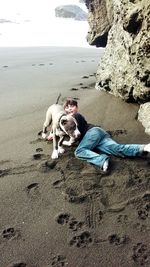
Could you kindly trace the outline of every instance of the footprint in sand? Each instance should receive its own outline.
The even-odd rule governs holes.
[[[59,179],[57,180],[53,182],[52,181],[52,186],[56,188],[60,188],[64,183],[64,179]]]
[[[126,224],[128,221],[128,216],[125,214],[120,214],[117,218],[117,222],[120,223]]]
[[[138,218],[142,220],[146,220],[148,216],[148,212],[146,210],[142,209],[141,209],[139,210],[138,211]]]
[[[144,265],[149,263],[150,259],[150,249],[147,248],[147,245],[146,245],[141,242],[137,243],[133,248],[133,250],[132,259],[133,259],[135,263],[140,264],[141,266],[145,266]],[[147,266],[149,266],[148,264]]]
[[[86,76],[82,76],[82,79],[88,79],[90,77],[88,76],[84,75]]]
[[[36,160],[37,160],[41,159],[44,155],[45,154],[37,153],[33,155],[33,159]]]
[[[39,184],[37,183],[31,183],[33,184],[28,185],[26,189],[27,193],[30,197],[35,198],[39,196],[40,195],[39,188]]]
[[[143,176],[141,175],[140,177],[140,171],[139,174],[133,173],[131,173],[126,183],[126,188],[135,187],[139,187],[144,185],[145,183],[144,174]]]
[[[36,140],[30,141],[30,144],[37,144],[37,143],[45,141],[45,140],[41,138],[37,138]],[[37,134],[40,135],[41,131]]]
[[[13,263],[6,267],[28,267],[26,263],[22,262],[17,262],[19,263]]]
[[[79,204],[84,202],[85,200],[86,202],[87,196],[86,194],[78,194],[78,192],[72,188],[67,188],[64,194],[65,195],[65,199],[72,203],[74,203]]]
[[[56,255],[58,256],[54,256],[52,259],[52,261],[51,266],[58,267],[62,267],[66,265],[67,265],[66,258],[65,256],[61,255]]]
[[[69,170],[77,172],[77,171],[80,172],[81,172],[84,167],[84,163],[79,161],[75,158],[71,157],[68,161],[66,165],[66,169]]]
[[[62,214],[58,214],[56,217],[56,219],[57,223],[63,225],[68,223],[71,215],[68,213],[60,213]]]
[[[88,86],[82,86],[79,88],[84,89],[88,89]]]
[[[40,171],[46,173],[44,172],[48,172],[55,168],[55,167],[57,163],[57,161],[44,161],[46,162],[41,161],[43,162],[39,164],[39,169]]]
[[[71,229],[73,231],[77,231],[81,229],[84,224],[83,222],[79,221],[77,221],[77,220],[73,218],[69,223],[69,229]]]
[[[93,240],[91,236],[90,232],[86,231],[84,231],[80,234],[75,236],[69,241],[69,245],[71,246],[75,246],[79,248],[87,247],[92,244]]]
[[[3,230],[2,234],[3,238],[9,240],[13,238],[16,238],[20,236],[20,232],[19,231],[14,229],[13,227],[9,227],[9,228]]]
[[[148,204],[145,204],[144,209],[145,207],[145,210],[149,212],[150,210],[150,203],[146,203]]]
[[[137,223],[132,226],[137,229],[138,232],[141,232],[146,233],[144,232],[149,231],[149,229],[145,224]]]
[[[10,171],[10,169],[1,169],[0,172],[0,177],[2,177],[8,175],[9,175]]]
[[[111,234],[113,235],[108,236],[108,240],[110,244],[118,245],[127,244],[129,240],[129,239],[126,235],[122,236],[121,237],[116,234]]]
[[[75,218],[68,213],[60,213],[62,214],[58,214],[56,217],[56,219],[57,223],[63,225],[68,224],[70,230],[71,229],[72,231],[76,231],[78,230],[82,228],[80,227],[82,227],[84,223],[75,219]]]
[[[148,192],[144,194],[142,198],[142,200],[145,202],[141,204],[140,207],[137,208],[138,218],[142,220],[146,220],[149,216],[150,208],[150,196],[149,192]]]
[[[74,88],[74,87],[69,90],[74,91],[80,90],[78,88]]]
[[[144,201],[150,201],[150,192],[145,192],[147,193],[144,193],[143,197],[142,197]]]
[[[38,148],[37,147],[36,152],[42,152],[44,150],[42,148]]]

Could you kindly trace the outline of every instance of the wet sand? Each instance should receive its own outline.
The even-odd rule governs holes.
[[[59,94],[62,94],[58,103],[63,103],[64,99],[69,96],[78,99],[81,113],[86,117],[89,122],[97,124],[109,131],[116,141],[123,143],[149,143],[149,136],[145,134],[142,125],[136,120],[138,108],[136,105],[128,104],[104,92],[94,90],[95,74],[102,51],[98,49],[72,48],[44,48],[0,48],[0,79],[1,83],[0,90],[1,95],[0,102],[1,109],[0,120],[0,207],[1,214],[0,219],[0,267],[46,267],[50,266],[87,267],[150,266],[150,237],[149,233],[150,227],[150,158],[121,158],[111,157],[110,172],[106,175],[102,174],[97,168],[83,161],[77,160],[74,156],[75,147],[67,148],[65,153],[57,160],[51,160],[52,143],[40,139],[37,133],[41,130],[48,106],[55,102]]]

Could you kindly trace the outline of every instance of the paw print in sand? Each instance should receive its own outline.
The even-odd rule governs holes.
[[[61,213],[57,215],[56,219],[57,223],[63,225],[67,224],[72,231],[76,231],[80,229],[81,229],[82,225],[83,227],[83,222],[77,220],[72,216],[68,213]]]
[[[69,229],[73,230],[71,231],[76,231],[82,228],[82,227],[84,223],[80,221],[78,221],[73,218],[72,218],[70,222],[69,223]]]
[[[69,243],[71,247],[72,246],[75,246],[79,248],[82,248],[87,247],[92,244],[93,240],[90,233],[91,232],[85,231],[80,234],[75,236],[71,239]]]
[[[70,218],[70,214],[68,213],[62,213],[58,215],[57,215],[56,219],[57,223],[63,225],[68,223]]]
[[[28,267],[26,263],[22,262],[17,262],[19,263],[14,263],[8,266],[9,267]]]
[[[12,227],[10,227],[8,228],[3,230],[2,235],[3,238],[8,240],[17,237],[15,238],[19,237],[20,234],[18,230],[16,230]]]
[[[121,237],[116,234],[111,234],[113,235],[108,236],[108,240],[110,244],[118,245],[127,244],[129,240],[129,239],[126,235],[122,236]]]
[[[56,267],[62,267],[66,265],[67,264],[66,261],[66,257],[62,255],[56,255],[58,256],[54,256],[52,260],[51,266]]]
[[[147,246],[141,242],[139,243],[137,243],[133,248],[133,252],[132,259],[133,259],[135,263],[140,264],[142,266],[144,266],[147,262],[147,265],[150,259],[150,250],[148,250]]]

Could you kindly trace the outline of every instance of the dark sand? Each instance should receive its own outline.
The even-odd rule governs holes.
[[[28,48],[12,49],[0,48],[0,79],[1,83],[0,90],[1,95],[0,102],[1,109],[0,120],[0,235],[0,267],[45,267],[52,266],[59,267],[63,266],[74,267],[115,267],[150,266],[150,158],[141,158],[123,159],[112,157],[110,171],[107,175],[102,174],[97,168],[75,158],[74,153],[75,147],[66,149],[65,153],[57,160],[51,160],[52,143],[40,139],[37,134],[41,129],[48,106],[55,102],[60,92],[61,96],[59,103],[63,103],[66,97],[71,96],[78,99],[81,113],[91,122],[101,126],[110,131],[115,140],[124,143],[146,143],[150,141],[149,136],[145,134],[142,125],[136,120],[138,108],[136,105],[128,104],[104,92],[94,90],[95,75],[101,53],[100,49],[54,48]]]

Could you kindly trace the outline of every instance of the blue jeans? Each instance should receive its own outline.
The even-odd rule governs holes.
[[[141,154],[143,150],[144,145],[134,144],[119,144],[113,140],[110,136],[106,131],[99,127],[93,127],[87,131],[85,135],[79,144],[75,151],[75,156],[80,159],[84,160],[97,166],[102,167],[105,161],[105,160],[109,158],[109,155],[113,155],[122,157],[127,156],[137,156]]]

